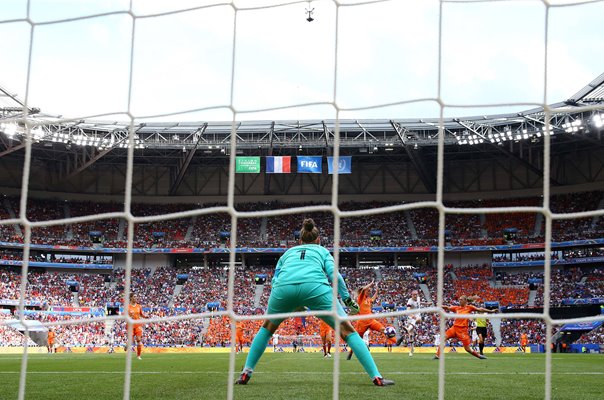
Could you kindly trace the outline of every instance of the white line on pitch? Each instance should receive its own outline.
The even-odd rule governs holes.
[[[53,375],[78,374],[97,374],[124,375],[125,371],[28,371],[27,374],[49,374]],[[227,372],[211,371],[131,371],[131,374],[139,375],[172,374],[227,374]],[[536,375],[545,375],[545,372],[448,372],[444,375]],[[286,371],[277,373],[258,371],[253,374],[267,374],[276,375],[280,374],[311,375],[324,375],[324,372],[298,371]],[[438,371],[432,372],[412,372],[392,371],[390,372],[385,372],[385,375],[438,375]],[[552,372],[552,375],[604,375],[604,372]],[[366,374],[363,372],[340,372],[339,375],[361,375]],[[19,374],[19,371],[0,371],[0,375],[7,374]]]

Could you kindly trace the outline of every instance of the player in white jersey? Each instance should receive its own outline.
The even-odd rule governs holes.
[[[364,334],[363,336],[363,340],[368,348],[370,348],[370,331],[372,331],[368,329]]]
[[[273,352],[275,352],[277,351],[277,347],[279,343],[279,334],[275,334],[277,333],[273,334],[272,340],[273,348]]]
[[[405,322],[404,329],[406,333],[408,344],[410,348],[409,357],[413,356],[414,350],[414,343],[416,339],[417,333],[417,326],[421,321],[421,313],[416,313],[408,316]],[[419,310],[421,307],[421,302],[419,293],[417,290],[413,290],[411,296],[407,302],[407,310]],[[401,335],[396,344],[398,347],[404,339],[405,335]]]
[[[470,324],[471,334],[471,348],[476,351],[478,350],[479,337],[477,333],[477,326],[476,321],[472,320]]]

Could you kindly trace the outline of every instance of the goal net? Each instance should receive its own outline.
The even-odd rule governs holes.
[[[238,261],[236,248],[247,227],[263,218],[318,213],[328,214],[336,266],[340,267],[340,246],[348,233],[341,230],[343,222],[386,214],[403,218],[410,213],[432,220],[438,247],[433,304],[422,308],[421,313],[438,316],[441,356],[438,366],[438,399],[446,398],[444,336],[447,322],[459,317],[444,311],[447,221],[474,221],[482,214],[488,220],[506,213],[541,220],[544,245],[543,312],[505,314],[506,319],[539,320],[545,324],[545,380],[543,398],[552,399],[552,329],[564,323],[598,321],[603,317],[557,320],[550,317],[552,233],[556,222],[604,216],[602,209],[558,214],[549,207],[552,195],[550,153],[553,127],[551,120],[567,109],[548,106],[568,93],[569,88],[552,83],[578,74],[582,83],[594,78],[561,40],[570,33],[553,28],[602,13],[602,1],[448,1],[257,1],[196,1],[173,4],[169,2],[117,1],[95,6],[66,2],[64,7],[50,8],[31,1],[1,14],[0,29],[28,38],[18,50],[14,76],[24,82],[12,90],[24,93],[24,115],[39,102],[51,104],[58,94],[71,99],[60,103],[74,111],[56,110],[54,122],[120,119],[126,128],[116,142],[98,145],[99,153],[86,156],[91,163],[112,146],[128,149],[123,189],[123,209],[34,222],[28,215],[33,144],[46,139],[40,130],[48,120],[25,117],[2,117],[4,134],[12,123],[23,127],[23,172],[16,216],[1,216],[1,227],[20,225],[24,244],[20,286],[19,317],[24,324],[32,237],[51,233],[53,227],[100,222],[123,226],[125,251],[123,278],[124,309],[129,306],[129,293],[144,290],[132,268],[138,225],[210,215],[226,219],[231,227],[225,247],[231,253],[226,276],[227,310],[151,317],[144,323],[202,321],[215,316],[227,317],[234,349],[236,321],[259,321],[264,317],[239,314],[235,300]],[[340,136],[339,121],[347,120],[391,119],[393,115],[418,119],[416,124],[437,129],[436,164],[426,170],[425,182],[433,181],[435,189],[416,201],[365,209],[341,208],[341,176],[335,171],[327,204],[255,211],[237,208],[236,158],[243,146],[236,132],[240,120],[335,120],[335,129],[327,144],[337,165],[343,140]],[[498,146],[490,132],[482,136],[469,125],[465,143],[447,143],[445,121],[465,114],[484,115],[513,112],[543,107],[543,125],[537,121],[542,146],[533,156],[542,158],[540,204],[519,203],[511,207],[469,201],[464,206],[450,207],[445,200],[445,176],[455,176],[455,159],[445,154],[445,146],[469,146],[488,140]],[[180,121],[227,120],[232,132],[222,150],[230,156],[224,204],[169,213],[140,216],[133,209],[133,186],[143,184],[134,174],[134,153],[143,147],[136,130],[148,121],[174,127]],[[42,323],[46,327],[97,323],[100,337],[110,337],[104,331],[107,321],[125,331],[128,314],[83,319],[59,319]],[[600,22],[580,26],[594,32],[581,37],[574,28],[570,43],[601,46]],[[27,398],[29,346],[24,346],[20,374],[18,400]],[[234,381],[239,373],[234,350],[230,353],[226,398],[234,399]],[[130,399],[132,356],[129,352],[124,371],[123,399]],[[332,398],[340,398],[340,357],[334,357]],[[392,311],[380,314],[381,318],[406,318],[419,310]],[[303,347],[320,343],[316,335],[302,338]],[[131,327],[120,345],[132,346]],[[72,70],[71,76],[52,77],[62,69]],[[342,343],[337,326],[334,345],[337,350]],[[375,148],[369,134],[365,146],[369,153]],[[603,110],[601,105],[587,106],[584,111]],[[79,31],[90,36],[85,40],[76,40]],[[424,122],[422,117],[437,117],[436,123]],[[404,145],[407,131],[402,130],[399,135]],[[0,318],[0,333],[8,329]],[[308,316],[306,311],[286,316]],[[496,185],[483,191],[498,191]],[[86,159],[78,167],[88,168]],[[558,54],[566,51],[563,63]],[[361,317],[344,317],[354,322]],[[466,182],[469,191],[477,188]],[[293,342],[297,337],[283,336]]]

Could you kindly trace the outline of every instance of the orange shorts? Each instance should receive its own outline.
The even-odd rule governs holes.
[[[359,334],[362,337],[367,330],[370,329],[376,331],[381,331],[386,328],[384,328],[384,327],[381,323],[374,319],[370,319],[366,320],[358,320],[355,329]]]
[[[244,336],[243,332],[236,332],[236,342],[239,343],[243,344],[244,342]]]
[[[53,346],[54,344],[54,340],[48,340],[47,345],[49,346]]]
[[[527,341],[521,341],[521,346],[525,346],[529,343]]]
[[[137,337],[142,340],[142,336],[143,332],[142,326],[138,325],[135,325],[133,328],[133,337]]]
[[[332,329],[325,329],[321,328],[320,331],[320,336],[324,341],[331,340],[332,338]]]
[[[470,345],[471,341],[471,339],[468,333],[467,328],[459,328],[454,326],[452,327],[446,331],[446,337],[447,339],[456,338],[460,341],[461,341],[464,346],[465,347]]]
[[[397,341],[397,338],[395,337],[391,337],[393,338],[388,338],[387,340],[387,344],[390,345],[395,345]]]

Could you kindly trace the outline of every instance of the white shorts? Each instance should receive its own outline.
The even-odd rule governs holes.
[[[417,315],[412,315],[407,318],[406,324],[406,328],[408,331],[412,329],[416,330],[417,325],[421,320],[421,316]]]

